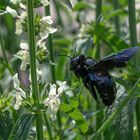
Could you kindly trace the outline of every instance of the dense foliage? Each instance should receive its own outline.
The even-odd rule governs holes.
[[[110,1],[106,0],[86,0],[49,0],[1,0],[0,3],[0,140],[35,140],[33,139],[41,140],[45,139],[56,140],[78,140],[82,139],[89,140],[140,140],[140,62],[139,64],[140,57],[139,52],[128,62],[126,67],[119,69],[114,69],[111,74],[117,85],[117,92],[115,101],[111,106],[107,107],[103,105],[102,101],[96,102],[90,93],[84,86],[82,80],[77,78],[71,70],[69,65],[70,61],[69,57],[73,57],[80,54],[91,57],[97,60],[111,54],[130,47],[139,46],[139,19],[139,9],[136,9],[139,5],[138,1],[132,0],[114,0]]]

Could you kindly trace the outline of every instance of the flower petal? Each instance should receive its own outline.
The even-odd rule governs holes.
[[[45,6],[49,5],[49,1],[47,0],[40,0],[41,3]]]
[[[17,10],[12,9],[11,7],[7,6],[6,9],[6,11],[12,15],[12,17],[18,17],[18,15],[16,11]]]

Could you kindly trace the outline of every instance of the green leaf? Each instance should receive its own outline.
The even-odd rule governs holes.
[[[66,5],[71,9],[72,9],[72,5],[70,0],[59,0],[62,2]]]
[[[80,111],[76,108],[75,109],[72,105],[66,104],[64,104],[64,103],[60,105],[60,109],[67,114],[74,120],[75,120],[76,123],[78,128],[79,128],[82,133],[86,133],[88,130],[88,126],[86,121],[84,117]]]
[[[9,140],[26,140],[28,136],[30,128],[35,117],[35,115],[27,113],[27,114],[22,115],[19,119],[14,126],[10,135]]]
[[[5,140],[7,140],[9,136],[11,131],[14,124],[13,120],[9,112],[8,111],[4,111],[6,112],[0,113],[0,139]]]
[[[76,11],[80,10],[89,9],[90,8],[95,10],[95,5],[91,3],[83,2],[79,2],[74,6],[73,10]]]

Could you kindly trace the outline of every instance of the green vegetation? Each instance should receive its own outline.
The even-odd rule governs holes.
[[[117,68],[110,71],[111,74],[116,83],[117,91],[116,98],[113,104],[108,107],[104,105],[98,93],[99,102],[98,104],[84,85],[82,79],[78,79],[70,69],[70,58],[80,54],[96,59],[100,59],[108,55],[130,47],[140,46],[139,28],[140,10],[137,8],[139,4],[138,1],[132,0],[112,0],[114,1],[103,0],[88,1],[80,0],[1,0],[0,5],[0,140],[59,140],[140,140],[140,54],[140,49],[132,59],[128,62],[126,67],[122,68]]]

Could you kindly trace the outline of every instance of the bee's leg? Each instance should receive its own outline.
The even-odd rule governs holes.
[[[92,95],[97,102],[98,102],[97,95],[94,87],[94,83],[90,81],[88,76],[87,76],[83,78],[83,82],[86,88],[89,89]]]
[[[87,76],[83,78],[83,82],[86,88],[90,90],[89,81]]]
[[[83,82],[86,88],[89,89],[90,89],[88,83],[88,79],[86,75],[83,79]]]
[[[93,82],[90,82],[90,91],[94,98],[97,102],[98,103],[99,103],[98,100],[97,96]]]

